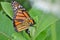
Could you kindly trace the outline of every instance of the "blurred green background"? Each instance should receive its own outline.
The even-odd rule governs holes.
[[[11,5],[11,1],[13,0],[0,0],[0,40],[60,40],[60,18],[59,18],[52,13],[54,12],[45,12],[42,10],[37,9],[39,8],[33,7],[32,7],[31,3],[33,3],[29,1],[31,0],[15,0],[22,5],[28,12],[29,14],[34,20],[36,24],[29,28],[30,32],[30,36],[24,31],[20,32],[16,32],[14,29],[13,23],[12,20],[11,20],[13,17],[13,13],[14,15],[13,10]],[[52,2],[52,0],[49,2],[53,3],[56,1],[54,0]],[[36,0],[32,0],[34,1]],[[10,18],[11,18],[11,19],[10,19]]]

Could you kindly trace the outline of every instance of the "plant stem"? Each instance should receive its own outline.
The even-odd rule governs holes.
[[[56,28],[55,30],[56,26],[57,25],[53,24],[51,26],[51,34],[52,40],[56,40]]]

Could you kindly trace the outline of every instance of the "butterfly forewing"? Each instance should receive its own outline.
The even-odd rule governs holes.
[[[25,8],[23,8],[20,4],[15,1],[12,2],[12,7],[14,12],[13,21],[14,26],[16,30],[16,31],[20,32],[19,31],[25,30],[29,28],[29,26],[34,24],[33,20],[32,20],[26,11]]]

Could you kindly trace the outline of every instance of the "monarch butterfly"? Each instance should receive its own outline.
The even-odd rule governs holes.
[[[24,7],[23,9],[23,5],[22,7],[18,2],[14,1],[12,1],[12,7],[14,12],[13,21],[14,26],[16,31],[19,32],[25,30],[29,28],[29,26],[33,25],[34,23],[33,19],[30,17],[25,9]]]

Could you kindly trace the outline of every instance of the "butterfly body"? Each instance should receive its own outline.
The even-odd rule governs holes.
[[[26,8],[23,8],[20,4],[15,1],[13,1],[12,4],[13,9],[14,13],[13,19],[13,23],[16,31],[21,32],[19,31],[25,30],[29,28],[29,26],[34,24],[34,20],[33,22],[32,18],[30,18],[30,17],[25,9]]]

